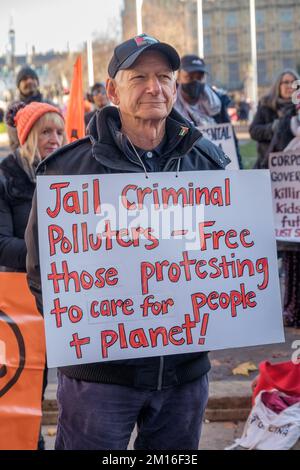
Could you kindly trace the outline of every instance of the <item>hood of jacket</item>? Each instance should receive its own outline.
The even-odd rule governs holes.
[[[125,136],[121,132],[121,122],[118,108],[111,106],[107,106],[101,110],[97,111],[89,124],[87,130],[87,134],[91,136],[97,146],[95,149],[105,154],[111,145],[115,153],[116,147],[120,150],[124,158],[125,141],[124,143]],[[166,134],[168,143],[166,153],[174,154],[174,148],[179,155],[184,155],[203,134],[193,126],[180,114],[173,108],[166,120]],[[111,159],[111,152],[109,152]]]
[[[71,143],[57,150],[42,161],[38,167],[37,174],[43,174],[52,167],[52,161],[57,162],[55,174],[76,174],[95,169],[95,172],[139,172],[143,171],[142,164],[135,155],[129,155],[125,148],[126,138],[121,131],[121,123],[118,109],[112,106],[108,106],[97,112],[89,123],[87,130],[88,135],[84,138]],[[230,161],[223,151],[203,137],[201,132],[190,123],[183,116],[173,109],[166,120],[166,139],[167,143],[164,147],[162,154],[165,164],[161,171],[176,171],[175,167],[180,158],[182,163],[181,168],[186,171],[195,169],[212,169],[225,168]],[[207,159],[211,162],[210,168],[206,165],[202,168],[199,161],[199,154],[203,155],[203,162]],[[94,166],[96,162],[103,168]],[[191,157],[194,163],[190,165]]]

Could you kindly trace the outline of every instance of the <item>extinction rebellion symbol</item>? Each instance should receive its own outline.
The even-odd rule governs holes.
[[[4,396],[17,382],[25,366],[25,344],[20,330],[16,323],[5,313],[0,310],[0,397]],[[7,357],[13,358],[13,367],[7,367]],[[2,338],[1,331],[6,335]],[[12,365],[10,360],[9,366]]]

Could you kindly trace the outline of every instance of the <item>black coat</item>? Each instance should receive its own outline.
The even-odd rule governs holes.
[[[275,120],[279,118],[277,111],[266,105],[259,103],[257,111],[251,124],[249,128],[250,137],[257,142],[257,149],[258,157],[257,161],[255,165],[256,168],[267,168],[268,149],[269,149],[274,134],[273,129],[273,124]]]
[[[271,152],[282,152],[285,148],[295,136],[293,134],[290,126],[292,117],[296,115],[296,107],[292,104],[283,117],[280,118],[277,129],[271,143],[269,150]]]
[[[35,183],[31,181],[24,169],[19,165],[15,154],[11,154],[0,163],[0,266],[5,266],[9,270],[26,271],[26,255],[27,251],[24,239],[24,235],[30,212],[32,203],[32,199],[35,188]]]
[[[41,162],[38,168],[38,174],[52,175],[101,174],[143,172],[143,168],[137,158],[126,154],[119,129],[121,125],[117,108],[107,106],[96,114],[89,126],[90,136],[63,147]],[[173,355],[162,357],[155,357],[70,366],[59,368],[63,373],[78,380],[125,385],[145,389],[159,389],[194,380],[209,371],[210,365],[207,353],[190,353]],[[166,123],[167,144],[161,156],[161,167],[159,171],[172,171],[223,170],[230,161],[219,147],[202,137],[201,132],[188,122],[177,112],[173,110]],[[32,210],[25,237],[28,250],[27,269],[29,286],[36,299],[38,308],[42,313],[42,296],[38,244],[37,213],[36,196],[34,196]]]
[[[268,168],[268,156],[270,152],[282,151],[289,142],[294,137],[290,129],[289,125],[291,117],[295,112],[295,108],[292,103],[290,108],[286,108],[286,112],[283,116],[278,110],[275,110],[266,104],[259,103],[257,111],[249,128],[250,137],[257,142],[258,159],[254,167],[259,169]],[[275,120],[279,119],[274,131],[273,125]]]
[[[86,113],[85,112],[84,119],[85,127],[86,129],[90,121],[93,117],[96,114],[97,110],[94,110],[90,111]]]

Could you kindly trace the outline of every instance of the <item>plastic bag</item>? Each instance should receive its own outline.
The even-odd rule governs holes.
[[[224,450],[232,450],[240,446],[247,449],[272,450],[287,450],[293,447],[300,437],[300,402],[288,407],[278,414],[266,407],[262,401],[262,393],[265,391],[261,391],[255,398],[255,403],[245,424],[244,430],[241,438],[236,440],[234,444]]]

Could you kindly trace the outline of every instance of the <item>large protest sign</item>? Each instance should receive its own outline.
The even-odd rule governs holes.
[[[42,412],[41,405],[43,374],[45,363],[45,345],[43,319],[36,308],[34,299],[27,285],[26,274],[18,273],[0,273],[0,450],[36,450],[40,429]]]
[[[269,157],[269,166],[271,174],[275,228],[276,238],[281,241],[300,242],[300,152],[279,152],[275,153],[271,153]]]
[[[225,168],[228,170],[239,169],[239,164],[236,149],[234,138],[232,125],[229,123],[224,123],[222,124],[218,124],[207,126],[203,126],[199,127],[199,128],[206,138],[207,138],[216,145],[220,147],[224,152],[231,160],[230,164]]]
[[[171,173],[135,174],[60,176],[39,176],[37,185],[40,255],[48,363],[49,367],[120,359],[183,353],[278,342],[283,341],[282,320],[269,172],[260,170],[239,172],[212,171]]]

